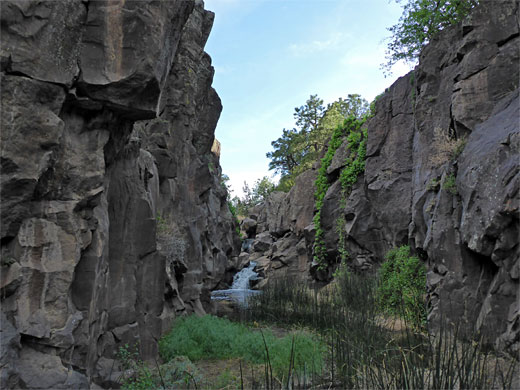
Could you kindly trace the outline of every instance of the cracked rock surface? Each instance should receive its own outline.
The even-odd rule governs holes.
[[[92,383],[112,387],[120,368],[114,359],[120,345],[138,345],[142,359],[153,359],[157,354],[157,340],[168,330],[173,319],[182,313],[210,311],[209,293],[224,276],[227,262],[238,253],[240,244],[220,180],[221,170],[217,153],[212,153],[215,128],[222,106],[212,86],[213,68],[204,47],[213,22],[213,13],[205,11],[201,1],[75,1],[2,1],[0,58],[2,74],[1,151],[1,282],[2,338],[0,388],[88,388]]]

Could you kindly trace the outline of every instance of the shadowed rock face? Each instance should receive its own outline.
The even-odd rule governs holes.
[[[323,281],[331,280],[333,268],[339,262],[337,218],[344,215],[343,238],[350,257],[349,266],[359,270],[369,269],[380,263],[391,248],[407,244],[428,266],[429,319],[433,329],[442,317],[452,321],[462,321],[482,332],[486,340],[497,348],[517,355],[520,350],[519,240],[519,105],[519,50],[518,1],[484,1],[462,24],[445,30],[424,49],[415,71],[398,79],[376,103],[376,115],[367,122],[368,134],[366,168],[349,195],[344,208],[341,207],[341,187],[338,176],[349,153],[345,144],[338,149],[328,170],[329,186],[321,212],[321,220],[330,268],[324,271],[312,268],[314,186],[315,172],[310,171],[300,176],[289,194],[273,193],[263,205],[252,210],[257,235],[251,246],[252,254],[241,254],[242,264],[252,259],[258,263],[257,270],[265,277],[287,274],[306,277],[311,270],[313,278]],[[467,139],[461,154],[445,154],[441,140]],[[441,184],[452,179],[452,187]]]
[[[251,261],[257,262],[255,269],[264,280],[254,287],[261,288],[269,278],[275,278],[285,276],[299,278],[303,280],[310,279],[308,271],[312,260],[312,249],[314,234],[312,222],[314,210],[314,185],[317,175],[316,170],[308,170],[296,178],[294,186],[288,193],[276,192],[270,194],[266,201],[250,210],[252,218],[247,218],[242,221],[241,229],[253,240],[249,248],[240,254],[236,268],[241,269]]]
[[[364,268],[381,261],[388,249],[408,243],[427,264],[431,323],[435,324],[441,315],[453,320],[464,319],[488,336],[486,340],[517,354],[520,347],[518,266],[519,194],[520,179],[518,166],[519,142],[518,109],[519,52],[518,1],[490,2],[486,1],[461,25],[445,30],[423,50],[418,67],[411,73],[395,82],[376,103],[376,116],[368,122],[368,136],[366,170],[351,193],[345,206],[347,248],[354,266]],[[333,182],[326,196],[322,217],[330,260],[335,260],[338,237],[331,230],[339,211],[340,186]],[[461,155],[443,159],[436,133],[458,138],[468,137]],[[449,191],[440,184],[445,178],[455,178],[455,186]]]
[[[1,241],[2,357],[1,387],[15,388],[88,388],[89,381],[108,386],[117,378],[119,367],[112,360],[121,344],[138,344],[143,359],[156,357],[158,338],[169,329],[172,320],[182,312],[202,312],[209,307],[209,293],[224,275],[228,259],[238,254],[239,242],[220,181],[219,159],[212,151],[215,127],[222,107],[215,91],[211,87],[213,72],[210,58],[203,50],[214,16],[203,8],[202,2],[172,1],[121,1],[71,2],[2,1],[1,62],[2,68]]]

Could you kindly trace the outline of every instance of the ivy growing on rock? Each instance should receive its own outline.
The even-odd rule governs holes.
[[[315,185],[316,213],[313,220],[316,231],[315,235],[314,252],[314,261],[318,264],[318,268],[324,268],[326,265],[326,248],[324,238],[324,233],[321,221],[321,212],[325,196],[330,186],[327,175],[327,171],[331,163],[338,148],[341,146],[345,139],[347,140],[347,148],[350,152],[345,162],[345,166],[341,173],[339,178],[342,188],[342,196],[345,200],[360,174],[364,172],[366,153],[366,129],[361,128],[366,121],[367,117],[359,119],[354,116],[349,116],[342,125],[337,127],[334,132],[330,141],[326,154],[322,159]],[[342,239],[343,233],[340,220],[338,224],[339,229],[338,233]],[[339,249],[343,257],[347,257],[346,249],[344,247]]]

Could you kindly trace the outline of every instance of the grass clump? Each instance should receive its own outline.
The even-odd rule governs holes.
[[[453,195],[455,195],[458,193],[456,183],[456,179],[455,175],[452,173],[445,177],[443,182],[442,185],[442,189],[443,189]]]
[[[426,304],[425,300],[426,288],[426,269],[418,257],[410,255],[410,246],[402,246],[391,250],[386,254],[386,261],[382,264],[379,275],[378,302],[383,312],[402,317],[414,327],[420,329],[425,326],[426,316]]]
[[[296,371],[303,367],[306,362],[312,361],[316,370],[320,370],[323,365],[323,359],[324,347],[318,339],[306,333],[298,332],[277,339],[270,331],[262,332],[250,329],[243,324],[231,322],[227,319],[207,315],[202,317],[194,316],[184,317],[177,320],[171,331],[160,340],[159,345],[160,356],[167,361],[179,356],[185,356],[191,360],[195,361],[203,359],[222,359],[239,358],[254,364],[264,364],[268,360],[271,367],[276,376],[281,377],[286,373],[291,360]],[[291,350],[291,345],[295,346]]]
[[[430,157],[430,162],[435,167],[439,167],[448,162],[456,160],[462,153],[467,143],[467,137],[464,136],[456,138],[450,131],[444,131],[440,128],[436,127],[434,131],[433,141],[432,145],[435,152]]]

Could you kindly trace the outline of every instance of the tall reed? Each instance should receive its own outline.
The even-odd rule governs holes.
[[[518,362],[504,360],[483,349],[480,337],[462,338],[456,328],[441,327],[435,335],[430,335],[401,320],[401,329],[393,329],[377,305],[377,275],[359,275],[354,273],[340,272],[333,284],[318,290],[291,278],[273,280],[260,295],[253,297],[246,308],[242,309],[241,317],[247,321],[260,321],[281,326],[298,326],[314,329],[328,346],[328,363],[321,375],[314,374],[312,378],[290,380],[291,372],[282,388],[297,388],[303,383],[312,387],[327,386],[333,388],[366,389],[392,389],[511,388],[514,372],[518,372]]]

